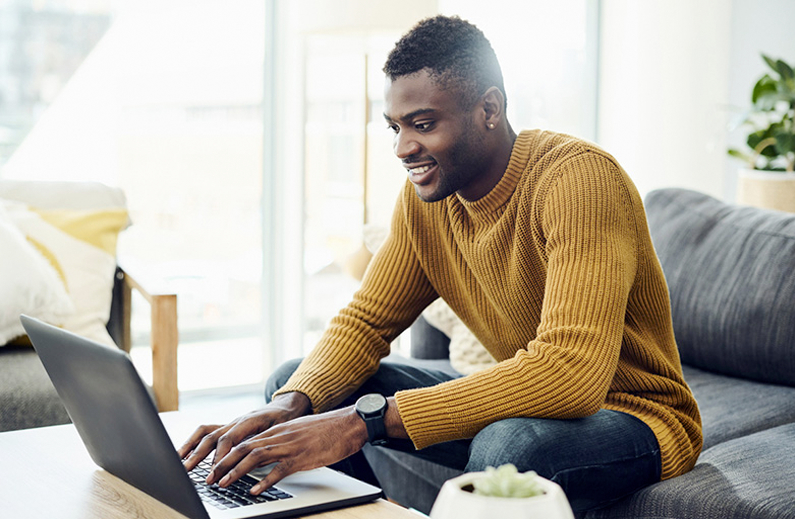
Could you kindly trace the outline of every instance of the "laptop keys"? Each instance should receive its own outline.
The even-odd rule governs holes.
[[[211,468],[211,462],[206,459],[199,463],[189,474],[199,495],[202,500],[220,509],[226,509],[290,498],[294,496],[275,487],[266,490],[257,496],[250,494],[250,489],[258,481],[249,476],[244,476],[226,488],[219,487],[216,483],[208,486],[205,482]]]

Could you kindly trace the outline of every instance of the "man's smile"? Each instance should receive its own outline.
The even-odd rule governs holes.
[[[438,165],[435,161],[433,162],[410,167],[406,165],[409,176],[409,180],[416,185],[424,185],[430,182],[434,174],[438,167]]]
[[[432,166],[430,165],[424,165],[426,166],[421,166],[414,168],[408,170],[410,174],[421,174],[429,170]]]

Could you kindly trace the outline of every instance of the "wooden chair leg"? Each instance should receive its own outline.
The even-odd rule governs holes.
[[[177,313],[177,296],[173,294],[152,295],[134,279],[125,273],[125,284],[128,288],[124,294],[126,306],[124,317],[124,338],[121,343],[129,348],[130,341],[130,302],[128,298],[132,289],[137,290],[151,306],[151,339],[153,375],[153,388],[158,408],[160,412],[178,410],[179,400],[177,362],[178,338]]]
[[[179,405],[179,394],[177,382],[177,352],[178,340],[177,317],[177,300],[176,295],[160,295],[154,297],[151,305],[152,327],[151,341],[153,365],[153,386],[160,411],[170,411],[177,410]]]

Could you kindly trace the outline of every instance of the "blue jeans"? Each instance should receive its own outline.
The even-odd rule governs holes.
[[[409,440],[390,440],[389,447],[450,467],[468,472],[485,470],[486,467],[512,463],[522,472],[532,470],[561,486],[575,512],[605,507],[642,488],[660,480],[661,470],[660,449],[655,435],[645,423],[629,414],[604,409],[589,417],[566,420],[535,418],[511,418],[495,422],[484,428],[472,439],[451,441],[416,450]],[[447,373],[384,360],[375,375],[369,379],[352,395],[343,402],[340,407],[351,405],[363,394],[378,393],[389,396],[400,390],[430,386],[453,378]],[[301,360],[293,360],[286,363],[274,372],[266,384],[266,398],[269,402],[274,392],[284,385]],[[374,480],[363,456],[359,453],[335,467],[361,479]]]

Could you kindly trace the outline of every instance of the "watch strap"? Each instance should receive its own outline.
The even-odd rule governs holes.
[[[365,423],[368,435],[368,443],[375,445],[383,445],[387,443],[387,437],[384,417],[384,413],[381,414],[364,418]]]

